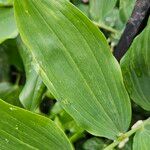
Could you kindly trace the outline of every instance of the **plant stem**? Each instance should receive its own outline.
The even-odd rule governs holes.
[[[94,24],[100,28],[104,29],[113,33],[118,33],[118,31],[114,29],[113,28],[108,26],[101,23],[96,23],[98,22],[93,21]]]
[[[22,75],[18,74],[17,77],[15,84],[18,85],[19,85],[19,83],[21,76]]]
[[[116,140],[111,144],[104,149],[105,150],[112,150],[121,142],[125,139],[128,138],[133,134],[144,127],[144,126],[150,122],[150,118],[146,119],[148,120],[143,121],[143,123],[132,129],[124,134],[123,134]]]
[[[118,61],[119,63],[121,59],[128,50],[134,39],[137,35],[141,33],[142,30],[146,27],[150,14],[150,1],[148,0],[136,0],[136,1],[132,14],[127,23],[124,31],[117,46],[116,47],[114,53],[114,55]]]

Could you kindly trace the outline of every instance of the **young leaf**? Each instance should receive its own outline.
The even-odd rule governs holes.
[[[142,128],[137,132],[136,133],[134,137],[133,146],[133,150],[149,150],[150,148],[150,119],[148,119],[146,125],[142,126],[144,127]]]
[[[35,150],[42,149],[47,150],[51,149],[52,150],[70,150],[73,148],[72,147],[64,133],[49,119],[42,116],[37,115],[22,109],[18,107],[15,107],[6,103],[1,100],[0,101],[0,117],[1,115],[0,124],[0,149],[11,150],[9,149],[14,149]]]
[[[121,61],[121,65],[124,79],[126,86],[131,98],[132,99],[139,105],[146,110],[150,110],[150,62],[150,53],[149,49],[150,37],[150,23],[143,32],[136,38],[128,51]]]
[[[14,16],[13,8],[7,7],[9,8],[0,8],[0,44],[7,39],[15,38],[17,36],[18,32],[15,21]]]
[[[56,0],[58,1],[52,0],[49,1],[45,0],[27,0],[20,2],[20,0],[15,0],[15,14],[17,22],[22,38],[24,42],[30,50],[30,54],[36,62],[35,68],[40,74],[45,84],[67,112],[85,129],[94,135],[103,136],[114,140],[120,132],[125,132],[129,126],[131,115],[130,101],[124,86],[119,66],[117,62],[110,52],[110,49],[104,37],[97,27],[91,23],[92,22],[70,3],[66,1]]]
[[[36,72],[34,69],[32,64],[34,63],[31,56],[30,57],[30,52],[21,40],[19,36],[17,39],[17,41],[18,49],[23,61],[25,69],[26,75],[26,83],[19,97],[21,102],[25,108],[33,111],[34,110],[37,108],[42,100],[43,93],[44,93],[46,88],[44,84],[41,79],[41,78]]]

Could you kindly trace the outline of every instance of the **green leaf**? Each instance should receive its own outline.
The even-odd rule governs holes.
[[[102,139],[94,137],[95,138],[91,138],[86,141],[83,145],[83,149],[86,150],[100,150],[104,149],[104,148],[106,145]]]
[[[96,25],[102,29],[106,29],[104,30],[109,31],[113,33],[114,35],[114,33],[118,36],[120,37],[120,31],[122,30],[123,26],[123,25],[120,19],[119,14],[119,9],[116,7],[115,6],[117,1],[115,0],[91,0],[90,3],[90,10],[89,15],[90,13],[89,17]]]
[[[44,93],[46,88],[41,79],[41,78],[36,72],[33,67],[33,61],[31,55],[30,57],[30,52],[21,40],[19,36],[17,39],[18,49],[23,61],[25,69],[26,75],[26,83],[19,97],[21,102],[25,108],[30,110],[32,111],[36,109],[38,107],[42,100],[43,93]]]
[[[1,82],[0,85],[0,99],[6,100],[4,101],[7,102],[10,104],[17,106],[22,107],[22,106],[19,100],[19,95],[22,88],[22,87],[17,86],[19,85],[12,85],[11,83],[7,82]]]
[[[113,8],[114,8],[117,1],[115,0],[91,0],[90,3],[90,12],[92,20],[96,21],[97,22],[103,22],[105,17],[111,12],[112,12]]]
[[[57,101],[53,107],[51,111],[50,118],[52,118],[56,124],[62,128],[63,130],[64,131],[68,133],[66,133],[72,143],[74,143],[78,140],[85,136],[84,131],[81,127],[77,125],[77,124],[69,114],[65,112]]]
[[[15,38],[18,34],[18,32],[15,21],[14,17],[14,13],[13,8],[7,7],[9,8],[0,8],[0,44],[7,39]]]
[[[84,4],[80,2],[80,3],[75,6],[82,11],[88,18],[89,16],[89,5],[85,4]]]
[[[130,95],[131,99],[132,99],[139,105],[146,110],[150,110],[150,67],[150,53],[149,49],[150,37],[150,23],[143,32],[135,39],[127,53],[123,58],[121,61],[121,65],[124,79],[125,84]]]
[[[146,125],[142,126],[144,127],[142,128],[137,132],[136,133],[134,137],[133,144],[133,150],[149,150],[150,148],[150,119],[148,119]]]
[[[10,39],[8,40],[7,40],[1,44],[0,49],[0,51],[3,51],[4,52],[6,56],[5,55],[7,62],[5,61],[6,64],[9,65],[9,70],[11,65],[12,66],[16,67],[19,71],[22,71],[23,69],[23,65],[22,60],[19,53],[16,41],[16,39]],[[3,55],[1,56],[0,56],[3,60]]]
[[[119,6],[120,12],[120,18],[122,21],[122,22],[126,24],[131,14],[135,4],[136,0],[120,0],[120,8]]]
[[[81,4],[82,1],[80,0],[67,0],[69,1],[75,5]]]
[[[42,0],[37,1],[35,0],[27,0],[20,2],[19,0],[15,0],[15,15],[22,39],[29,49],[30,50],[30,54],[36,62],[36,71],[40,73],[43,81],[45,84],[67,112],[85,129],[94,135],[108,137],[106,138],[114,139],[118,136],[120,132],[125,132],[129,126],[131,115],[131,111],[129,98],[124,86],[119,65],[111,53],[105,38],[96,26],[92,24],[92,22],[70,3],[66,1],[57,0],[59,1],[51,0],[52,1]]]
[[[0,45],[0,82],[4,82],[9,80],[9,75],[8,77],[9,72],[9,68],[8,59],[7,55],[3,47]]]
[[[12,75],[14,72],[10,69],[12,66],[16,68],[15,69],[19,70],[23,69],[22,62],[22,61],[18,52],[18,50],[16,46],[15,40],[8,40],[4,42],[0,45],[0,98],[5,100],[7,102],[17,106],[22,106],[20,103],[19,98],[19,94],[22,88],[21,86],[17,85],[17,81],[18,81],[20,74],[21,73],[17,72],[19,74],[16,74],[16,78],[17,79],[12,79],[13,76]],[[13,82],[16,82],[16,84],[12,84],[11,81],[13,80]]]
[[[36,150],[40,149],[49,150],[49,149],[54,150],[70,150],[73,148],[72,147],[64,133],[49,119],[42,116],[37,115],[17,107],[15,107],[6,103],[1,100],[0,101],[0,117],[1,115],[0,124],[0,149],[5,150],[15,149],[32,150]]]
[[[18,70],[16,71],[22,71],[23,69],[22,61],[18,52],[18,47],[17,49],[16,43],[14,39],[10,39],[12,40],[7,40],[0,45],[0,82],[9,82],[11,81],[12,69],[11,71],[12,66],[16,69]],[[21,74],[17,74],[18,76]]]
[[[12,6],[13,5],[13,1],[15,0],[0,0],[0,6]]]

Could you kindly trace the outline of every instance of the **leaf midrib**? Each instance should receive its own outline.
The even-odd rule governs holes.
[[[48,28],[48,30],[49,28],[51,32],[52,31],[56,36],[62,45],[65,50],[65,53],[66,51],[68,55],[72,61],[74,65],[75,67],[76,65],[76,68],[81,76],[84,82],[93,96],[94,98],[100,106],[104,111],[106,116],[111,120],[112,124],[116,127],[116,126],[110,117],[106,112],[102,105],[100,104],[96,96],[95,95],[86,81],[80,70],[73,59],[69,52],[68,52],[66,47],[65,46],[61,41],[61,40],[57,35],[55,31],[51,28],[50,27],[48,23],[47,23],[45,19],[38,10],[34,4],[33,4],[32,4],[38,13],[41,17],[43,21],[44,21]],[[30,1],[33,3],[32,0]],[[89,48],[90,50],[92,49],[90,48]],[[94,57],[95,57],[95,56],[93,53]],[[39,65],[41,68],[40,64]],[[88,46],[88,43],[87,44]]]

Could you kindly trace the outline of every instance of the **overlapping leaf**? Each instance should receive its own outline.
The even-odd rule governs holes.
[[[7,8],[0,8],[0,44],[7,39],[13,38],[17,36],[18,32],[15,21],[14,16],[13,8],[9,7]]]
[[[29,51],[22,41],[21,40],[19,36],[17,39],[17,41],[18,49],[23,61],[25,69],[26,75],[26,83],[19,97],[21,102],[25,108],[33,111],[34,110],[37,108],[42,100],[42,97],[45,90],[45,86],[42,81],[41,78],[36,72],[33,67],[33,63],[34,63],[31,56]]]
[[[133,43],[125,56],[121,61],[121,65],[123,73],[124,79],[126,86],[131,98],[139,105],[145,109],[148,110],[150,110],[150,62],[150,53],[149,49],[150,39],[150,23],[143,32],[137,37]]]
[[[109,31],[113,33],[113,38],[118,39],[119,36],[120,38],[120,32],[123,28],[124,26],[120,19],[119,14],[119,10],[116,6],[115,8],[117,1],[115,0],[92,0],[90,1],[89,2],[90,11],[89,13],[90,19],[97,25],[101,28],[106,29],[104,30]]]
[[[69,150],[73,149],[67,138],[64,134],[51,120],[46,118],[42,116],[37,115],[22,109],[13,106],[6,103],[1,100],[0,101],[0,117],[1,115],[0,124],[0,149],[10,150],[11,149],[15,149],[32,150],[36,150],[40,149],[49,150],[49,149],[54,150]]]
[[[41,75],[42,79],[54,96],[61,104],[66,111],[86,130],[95,135],[107,137],[114,140],[120,132],[125,132],[130,124],[131,112],[129,98],[124,87],[119,66],[117,62],[112,55],[106,40],[102,34],[92,23],[71,4],[67,1],[43,0],[25,0],[20,2],[20,0],[15,0],[15,14],[17,22],[22,38],[24,42],[30,50],[30,54],[36,62],[35,68]]]

